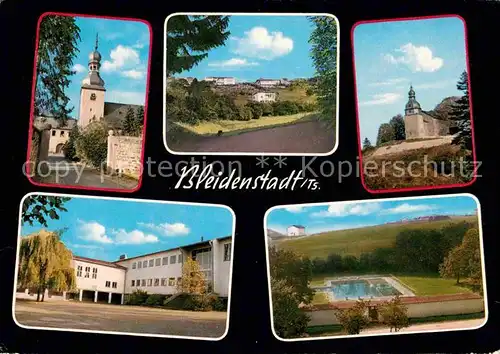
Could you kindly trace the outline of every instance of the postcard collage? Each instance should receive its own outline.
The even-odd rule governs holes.
[[[332,13],[272,13],[178,12],[165,15],[163,33],[144,19],[110,17],[64,12],[45,12],[39,16],[36,28],[32,86],[24,174],[31,188],[17,204],[18,226],[13,284],[3,284],[2,291],[12,293],[12,321],[23,330],[104,335],[222,342],[239,320],[230,314],[236,306],[252,306],[253,286],[265,286],[267,299],[253,310],[268,313],[268,323],[254,323],[281,342],[327,341],[333,345],[348,338],[385,337],[388,343],[397,335],[474,331],[486,325],[489,318],[481,202],[472,189],[478,177],[469,50],[467,20],[455,14],[364,20],[347,27]],[[307,181],[300,173],[289,177],[246,177],[236,170],[219,171],[215,163],[175,167],[179,198],[141,198],[140,190],[154,178],[146,167],[151,144],[164,145],[164,156],[240,159],[252,156],[262,165],[285,164],[296,157],[332,157],[350,141],[356,145],[359,175],[346,177],[365,194],[364,199],[340,199],[326,192],[316,199],[297,197],[296,203],[278,202],[251,217],[260,230],[252,241],[239,239],[241,214],[222,198],[210,204],[193,192],[182,198],[183,189],[216,189],[219,196],[237,190],[247,190],[237,198],[247,199],[250,210],[267,191],[305,185]],[[247,251],[263,254],[266,272],[242,279],[232,261]],[[338,113],[351,103],[340,98],[342,74],[349,65],[353,66],[354,116]],[[357,136],[340,135],[342,125],[354,125]],[[163,76],[152,75],[151,65],[162,60]],[[160,110],[152,107],[151,93],[158,91]],[[153,56],[152,47],[162,46],[163,58]],[[153,127],[151,120],[162,120],[162,130]],[[309,179],[309,194],[316,189]]]

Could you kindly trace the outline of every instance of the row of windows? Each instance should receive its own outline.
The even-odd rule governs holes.
[[[134,269],[139,268],[137,269],[159,266],[164,266],[170,264],[182,263],[182,254],[178,254],[180,255],[173,255],[169,257],[168,256],[161,258],[151,259],[132,263],[132,269]]]
[[[114,288],[115,290],[117,287],[117,282],[113,282],[111,283],[110,281],[106,281],[105,283],[105,287],[109,288],[110,287]]]
[[[143,286],[141,287],[149,286],[147,287],[156,286],[154,287],[161,286],[176,286],[176,284],[181,284],[182,278],[177,278],[177,283],[176,282],[176,278],[172,277],[171,278],[167,278],[143,279],[131,280],[131,286],[134,287],[138,287]]]
[[[77,265],[77,277],[82,277],[83,273],[83,268],[80,264],[78,267]],[[90,275],[91,267],[85,267],[85,272],[83,277],[86,278],[90,278]],[[92,279],[97,279],[97,273],[98,269],[96,268],[92,268]]]
[[[60,132],[60,137],[64,137],[65,136],[65,132],[66,131],[62,130]],[[52,130],[52,136],[56,136],[56,130]],[[68,132],[68,137],[70,136],[70,132]]]

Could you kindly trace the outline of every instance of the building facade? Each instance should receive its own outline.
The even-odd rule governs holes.
[[[435,118],[427,112],[423,111],[415,96],[415,92],[411,86],[408,94],[409,98],[407,104],[406,102],[404,119],[405,129],[405,135],[406,139],[416,139],[437,137],[449,135],[450,133],[450,123],[444,120]]]
[[[305,227],[301,225],[292,225],[287,228],[287,236],[302,236],[306,234],[305,231]]]
[[[230,281],[232,253],[232,237],[228,236],[149,254],[128,258],[124,255],[114,262],[110,262],[78,256],[73,256],[72,266],[75,270],[76,280],[76,291],[69,294],[65,292],[53,298],[60,299],[67,299],[71,298],[78,301],[104,302],[118,304],[123,304],[127,295],[139,290],[145,291],[149,294],[174,295],[178,292],[177,285],[182,279],[182,269],[184,261],[189,257],[198,262],[201,271],[205,276],[210,291],[222,297],[228,297]],[[52,298],[47,294],[46,299]]]
[[[215,85],[221,85],[219,86],[230,85],[235,85],[236,83],[236,79],[233,77],[206,77],[204,80],[204,81],[211,82],[215,83]]]
[[[256,102],[266,103],[271,102],[275,102],[277,98],[277,94],[274,92],[257,92],[252,96],[252,100]]]
[[[257,80],[256,80],[255,84],[262,87],[268,87],[288,86],[292,83],[287,79],[286,78],[280,79],[267,79],[261,78]]]

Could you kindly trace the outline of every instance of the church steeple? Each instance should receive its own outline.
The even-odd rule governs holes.
[[[96,38],[94,50],[89,54],[89,60],[88,64],[89,72],[88,77],[85,78],[82,83],[83,85],[94,86],[104,88],[104,82],[100,76],[99,72],[101,65],[101,61],[102,57],[98,49],[98,34],[96,34]]]
[[[408,97],[409,97],[407,104],[406,102],[405,111],[405,115],[413,115],[420,114],[421,112],[421,106],[415,98],[415,92],[411,84],[410,85],[410,89],[408,93]]]

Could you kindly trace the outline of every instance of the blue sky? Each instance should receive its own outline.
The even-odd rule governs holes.
[[[356,27],[354,33],[354,48],[361,141],[367,136],[374,145],[380,124],[387,122],[398,113],[404,115],[404,107],[408,99],[409,86],[412,84],[416,93],[416,98],[423,110],[431,110],[446,97],[463,95],[456,89],[456,84],[462,72],[467,69],[466,58],[465,30],[462,20],[456,17],[362,24]]]
[[[145,104],[150,38],[149,28],[145,23],[127,20],[101,19],[84,17],[76,17],[76,22],[80,29],[81,40],[78,45],[79,52],[73,62],[76,74],[70,77],[71,83],[66,93],[70,99],[69,107],[74,107],[73,117],[78,118],[81,82],[88,75],[88,55],[94,50],[96,35],[99,34],[99,51],[102,57],[100,73],[106,87],[105,101],[129,104]]]
[[[208,53],[208,57],[190,70],[176,76],[183,77],[195,77],[200,80],[208,76],[228,76],[235,77],[240,82],[257,80],[259,78],[305,78],[312,77],[315,72],[310,54],[311,45],[307,42],[314,27],[305,16],[292,16],[234,15],[230,17],[228,29],[231,34],[224,46],[213,49]]]
[[[409,218],[433,215],[465,215],[474,213],[477,207],[476,202],[472,197],[466,195],[446,197],[397,200],[370,201],[358,203],[340,202],[325,204],[318,206],[304,206],[298,205],[274,209],[267,215],[267,228],[284,233],[289,225],[302,225],[306,227],[306,233],[311,234],[327,231],[349,229],[360,227],[377,225]]]
[[[231,236],[233,231],[233,220],[232,213],[227,209],[222,207],[157,203],[122,200],[112,200],[75,197],[64,204],[68,212],[59,212],[60,220],[49,220],[47,230],[57,230],[67,227],[68,229],[63,235],[62,240],[74,254],[87,257],[110,261],[116,261],[121,254],[131,257],[199,242],[202,236],[206,240],[220,237]],[[40,223],[30,226],[26,223],[21,230],[21,235],[26,235],[44,228]]]

